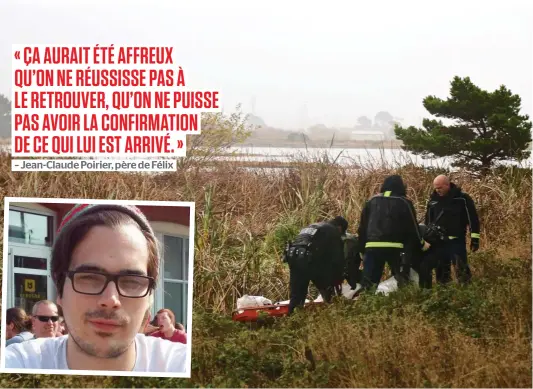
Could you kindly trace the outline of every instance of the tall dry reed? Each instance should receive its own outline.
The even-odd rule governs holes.
[[[364,166],[358,161],[340,167],[328,156],[296,157],[281,170],[276,164],[264,163],[251,169],[238,162],[216,162],[206,167],[161,174],[147,174],[70,172],[34,173],[11,172],[9,155],[0,156],[0,192],[2,196],[31,197],[196,201],[193,351],[193,376],[192,380],[107,379],[63,381],[72,386],[91,386],[100,384],[110,386],[303,386],[417,386],[522,387],[531,380],[531,170],[511,168],[499,170],[481,179],[464,172],[455,172],[451,178],[475,200],[481,221],[481,251],[471,256],[475,284],[471,289],[440,291],[429,297],[419,291],[387,299],[371,299],[350,305],[336,304],[325,311],[296,316],[277,324],[268,331],[251,331],[228,320],[237,298],[244,294],[263,295],[275,300],[288,298],[288,271],[281,261],[281,251],[286,241],[308,223],[342,214],[349,220],[351,232],[356,229],[363,203],[378,190],[384,178],[390,174],[401,174],[408,186],[408,195],[414,201],[418,216],[422,220],[434,177],[446,169],[373,162]],[[3,385],[57,385],[57,378],[18,381],[2,380]]]

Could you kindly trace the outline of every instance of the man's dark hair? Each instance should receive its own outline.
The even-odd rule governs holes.
[[[32,324],[31,317],[27,315],[27,313],[22,309],[17,307],[13,307],[6,310],[6,325],[13,323],[15,328],[18,333],[31,330]]]
[[[386,178],[383,183],[380,189],[381,194],[387,191],[391,191],[393,195],[400,196],[406,196],[406,190],[407,188],[401,176],[399,175],[391,175]]]
[[[101,211],[79,216],[66,225],[54,245],[52,252],[51,266],[52,268],[52,277],[57,289],[58,295],[62,298],[64,285],[66,277],[65,274],[69,269],[72,258],[72,254],[77,245],[83,240],[92,227],[99,226],[105,226],[113,228],[125,225],[136,225],[143,233],[147,241],[149,253],[149,257],[147,275],[153,277],[157,280],[159,264],[159,258],[157,242],[154,236],[141,228],[139,224],[128,214],[114,210],[101,210]]]
[[[348,228],[348,221],[344,218],[341,216],[337,216],[329,222],[333,225],[336,226],[340,226],[342,230],[342,234],[345,234]]]

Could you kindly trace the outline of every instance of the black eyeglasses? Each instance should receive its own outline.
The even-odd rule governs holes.
[[[37,319],[42,322],[48,322],[50,319],[52,322],[56,322],[59,320],[59,316],[50,316],[36,315]]]
[[[83,270],[79,271],[70,271],[65,274],[71,279],[73,290],[80,294],[93,295],[100,295],[107,287],[110,282],[114,282],[117,287],[118,292],[121,296],[129,298],[141,298],[146,296],[155,285],[155,281],[153,277],[139,275],[123,274],[116,275],[94,271]]]

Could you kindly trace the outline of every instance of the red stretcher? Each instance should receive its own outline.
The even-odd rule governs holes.
[[[247,322],[256,322],[259,318],[260,314],[265,314],[271,317],[280,317],[288,315],[289,309],[289,304],[284,304],[266,305],[253,307],[243,308],[233,311],[232,316],[232,321]],[[310,302],[305,304],[305,307],[311,305],[322,304],[320,303]]]

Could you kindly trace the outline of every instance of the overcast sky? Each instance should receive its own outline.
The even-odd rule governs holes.
[[[485,89],[493,90],[503,84],[522,97],[523,113],[532,114],[533,27],[530,0],[518,1],[388,1],[232,1],[148,1],[42,0],[38,1],[2,0],[0,4],[0,93],[11,95],[11,44],[93,44],[174,45],[186,74],[187,86],[220,89],[225,109],[230,110],[240,102],[246,112],[252,111],[252,99],[255,95],[255,113],[273,127],[296,128],[306,124],[323,123],[329,126],[353,126],[360,115],[368,115],[372,120],[377,111],[386,110],[406,124],[419,125],[422,117],[428,117],[421,100],[427,95],[448,96],[450,82],[453,76],[470,76],[473,82]]]

